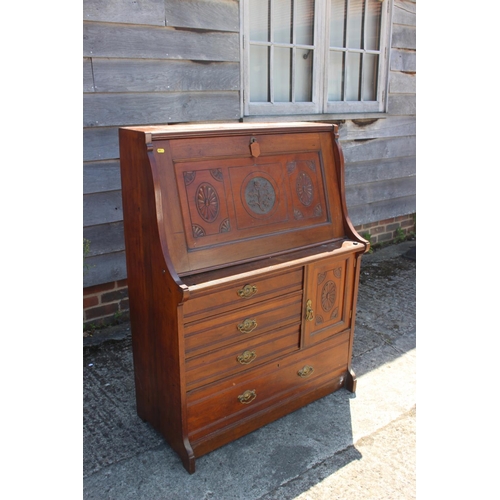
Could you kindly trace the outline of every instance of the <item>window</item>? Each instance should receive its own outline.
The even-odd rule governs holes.
[[[389,37],[390,0],[245,0],[243,18],[244,26],[244,115],[254,115],[356,113],[384,112],[388,66],[386,49]]]

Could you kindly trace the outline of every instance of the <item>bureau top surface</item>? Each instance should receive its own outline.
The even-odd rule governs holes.
[[[317,131],[327,132],[333,130],[334,125],[322,123],[302,122],[272,123],[244,123],[217,123],[158,125],[154,125],[131,127],[121,127],[124,129],[143,133],[150,136],[152,140],[163,139],[168,139],[182,137],[193,137],[222,135],[226,136],[231,135],[236,135],[248,133],[257,134],[280,133],[312,132]]]

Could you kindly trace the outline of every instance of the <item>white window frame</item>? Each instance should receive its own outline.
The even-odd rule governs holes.
[[[390,42],[391,36],[393,0],[378,0],[382,3],[380,35],[380,56],[377,87],[377,101],[328,101],[328,57],[330,34],[330,0],[315,0],[314,43],[312,102],[283,103],[261,102],[250,102],[250,82],[249,63],[250,59],[249,26],[249,17],[250,0],[242,0],[241,25],[242,97],[242,117],[250,117],[300,115],[355,115],[359,117],[379,115],[387,112],[387,102],[389,67]]]

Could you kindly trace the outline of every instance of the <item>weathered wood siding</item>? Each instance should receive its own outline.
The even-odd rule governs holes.
[[[91,242],[88,269],[84,276],[84,287],[126,278],[119,165],[118,127],[138,124],[199,121],[234,121],[240,118],[240,8],[238,0],[83,0],[83,155],[84,205],[83,236]],[[340,136],[346,159],[347,200],[352,221],[357,225],[415,212],[415,130],[415,76],[416,70],[415,1],[394,0],[389,85],[388,116],[375,120],[346,120],[341,123]]]
[[[409,0],[394,0],[393,12],[389,83],[388,112],[387,117],[376,120],[347,120],[340,126],[340,137],[346,161],[346,195],[349,212],[352,222],[357,225],[380,221],[398,216],[416,213],[416,2]]]
[[[83,7],[83,153],[84,159],[83,236],[90,241],[90,253],[87,271],[84,275],[84,287],[126,278],[118,141],[118,127],[139,124],[196,121],[232,121],[240,119],[240,69],[239,2],[234,0],[84,0]]]

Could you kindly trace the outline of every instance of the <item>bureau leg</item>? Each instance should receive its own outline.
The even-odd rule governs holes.
[[[351,367],[349,367],[345,381],[345,388],[352,393],[355,393],[356,389],[356,382],[357,384],[356,376],[354,372]]]

